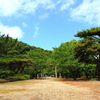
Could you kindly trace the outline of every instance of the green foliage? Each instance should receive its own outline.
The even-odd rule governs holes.
[[[43,49],[39,48],[38,48],[34,50],[29,50],[31,51],[27,52],[27,56],[30,60],[30,58],[33,59],[32,64],[32,66],[31,67],[27,69],[27,72],[25,69],[25,73],[28,73],[26,74],[30,73],[31,74],[31,78],[35,78],[34,77],[36,78],[38,73],[39,74],[44,74],[44,69],[48,66],[47,62],[48,56],[51,52],[47,51],[48,50],[44,51]]]
[[[51,51],[47,50],[43,50],[43,49],[38,47],[38,48],[34,46],[31,46],[27,44],[12,38],[7,35],[1,35],[0,38],[0,76],[1,78],[5,78],[13,80],[19,80],[32,78],[36,78],[36,77],[41,75],[41,76],[46,74],[47,75],[54,75],[55,73],[55,76],[59,75],[59,73],[63,76],[68,78],[69,77],[76,79],[76,78],[81,76],[84,75],[88,77],[89,76],[95,76],[97,75],[96,70],[96,65],[97,63],[97,68],[99,75],[100,73],[100,29],[99,27],[97,28],[93,28],[79,32],[74,36],[79,37],[83,39],[76,41],[77,40],[72,40],[68,42],[62,43],[61,44],[58,48],[52,48],[55,50]]]
[[[17,42],[17,46],[16,50],[21,54],[25,54],[33,48],[29,45],[20,41]]]
[[[13,51],[8,51],[7,54],[10,55],[14,55],[12,56],[16,55],[19,55],[19,52],[16,50],[11,50]]]
[[[1,68],[0,73],[0,77],[3,78],[7,78],[5,77],[10,76],[18,73],[22,73],[25,67],[31,66],[30,65],[30,64],[32,60],[33,59],[27,59],[27,55],[26,57],[25,52],[30,50],[30,46],[22,42],[17,41],[17,39],[14,39],[10,37],[7,35],[8,36],[2,35],[0,37],[0,70]],[[26,48],[27,45],[27,50]],[[22,53],[23,51],[23,55]]]
[[[98,56],[96,60],[95,57],[96,56],[100,54],[100,28],[96,27],[98,28],[93,28],[79,32],[74,36],[82,38],[84,39],[80,40],[81,42],[77,45],[75,46],[76,56],[78,59],[79,57],[79,60],[84,62],[89,63],[91,62],[96,63],[97,59],[99,59]]]
[[[42,74],[44,69],[47,65],[46,58],[47,60],[48,56],[51,52],[51,51],[40,49],[42,48],[39,48],[32,46],[29,45],[20,41],[17,41],[17,39],[14,39],[10,37],[7,35],[1,35],[0,38],[0,69],[2,70],[0,74],[0,77],[5,78],[6,78],[8,74],[9,78],[11,76],[14,80],[14,78],[17,79],[16,77],[18,76],[12,76],[12,75],[24,73],[26,73],[29,71],[24,71],[25,67],[29,67],[30,68],[26,68],[30,70],[30,72],[29,72],[31,76],[35,76],[42,71]],[[26,74],[26,78],[29,78],[31,77],[28,77]],[[6,71],[9,70],[9,73]]]
[[[25,79],[30,79],[30,75],[24,75]]]
[[[75,53],[76,59],[77,57],[79,61],[82,62],[88,63],[91,64],[96,64],[97,66],[96,71],[97,69],[98,76],[100,79],[100,27],[96,27],[98,28],[92,28],[87,30],[83,30],[83,31],[77,33],[77,34],[74,36],[79,37],[83,39],[79,41],[81,41],[80,44],[76,45],[75,48]]]
[[[0,37],[0,56],[2,56],[6,55],[8,51],[14,50],[17,46],[17,39],[13,39],[7,35],[8,36],[3,35],[1,36]]]
[[[90,81],[97,81],[97,79],[95,78],[91,78]]]
[[[77,33],[75,36],[78,37],[82,38],[86,38],[90,36],[94,37],[95,36],[99,36],[100,38],[100,27],[96,27],[89,29],[85,30],[81,30],[83,31]]]
[[[79,64],[77,60],[76,58],[75,60],[74,53],[74,48],[73,50],[74,46],[78,43],[77,42],[76,40],[72,40],[72,41],[64,43],[61,44],[58,48],[54,48],[54,52],[53,52],[52,56],[54,60],[53,60],[55,65],[57,66],[57,70],[59,73],[66,74],[64,73],[69,74],[75,79],[76,78],[76,74],[77,70],[79,70],[80,69]]]
[[[26,75],[18,74],[13,75],[15,76],[10,76],[6,78],[7,80],[14,81],[21,80],[25,80],[30,78],[30,75]]]

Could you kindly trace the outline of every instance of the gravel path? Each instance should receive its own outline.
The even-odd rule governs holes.
[[[48,78],[44,80],[31,80],[25,81],[23,84],[23,82],[19,84],[20,83],[16,84],[16,83],[14,84],[13,82],[9,84],[9,83],[1,85],[0,86],[0,100],[100,100],[100,98],[99,97],[95,97],[95,96],[94,92],[88,89],[89,88],[82,87],[70,86],[72,85],[65,84],[61,82],[53,80],[55,79],[53,78]]]

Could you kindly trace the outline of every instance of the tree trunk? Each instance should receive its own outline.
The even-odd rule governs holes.
[[[55,76],[57,79],[57,69],[55,65]]]
[[[61,73],[61,78],[64,78],[64,73]]]
[[[59,74],[59,78],[63,77],[62,76],[60,72]]]
[[[39,78],[39,75],[37,73],[37,78]]]
[[[43,69],[41,69],[41,78],[44,76],[43,71]]]
[[[76,71],[71,72],[73,73],[73,78],[75,81],[77,77],[76,76]]]
[[[86,77],[87,79],[89,75],[88,76],[88,72],[85,73]]]
[[[68,80],[69,77],[69,74],[67,73],[66,72],[65,76]]]
[[[37,74],[36,75],[35,73],[34,78],[37,79]]]

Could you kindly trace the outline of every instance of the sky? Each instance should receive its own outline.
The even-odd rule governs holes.
[[[18,38],[18,40],[28,44],[32,46],[34,46],[42,48],[45,50],[53,50],[52,47],[59,47],[61,43],[68,42],[74,39],[78,40],[79,38],[73,36],[78,33],[77,32],[94,27],[99,27],[100,25],[100,0],[0,0],[0,34],[9,34],[10,37],[14,38]]]

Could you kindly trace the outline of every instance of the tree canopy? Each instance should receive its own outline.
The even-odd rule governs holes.
[[[75,48],[76,54],[76,58],[80,59],[79,60],[79,61],[87,63],[97,64],[97,72],[100,79],[100,29],[98,26],[97,28],[93,28],[85,30],[82,31],[77,33],[75,36],[78,37],[83,38],[80,40],[80,44],[76,45]]]
[[[0,78],[11,79],[25,79],[42,77],[45,75],[56,76],[54,77],[72,78],[75,80],[78,78],[82,77],[80,76],[85,76],[88,78],[89,76],[94,77],[98,76],[100,80],[100,28],[98,27],[95,28],[87,29],[88,30],[83,30],[77,33],[75,36],[80,38],[80,40],[73,40],[63,43],[61,43],[59,47],[53,47],[53,49],[52,51],[48,50],[45,50],[39,47],[31,46],[26,43],[17,40],[10,37],[8,36],[10,35],[0,35]]]

